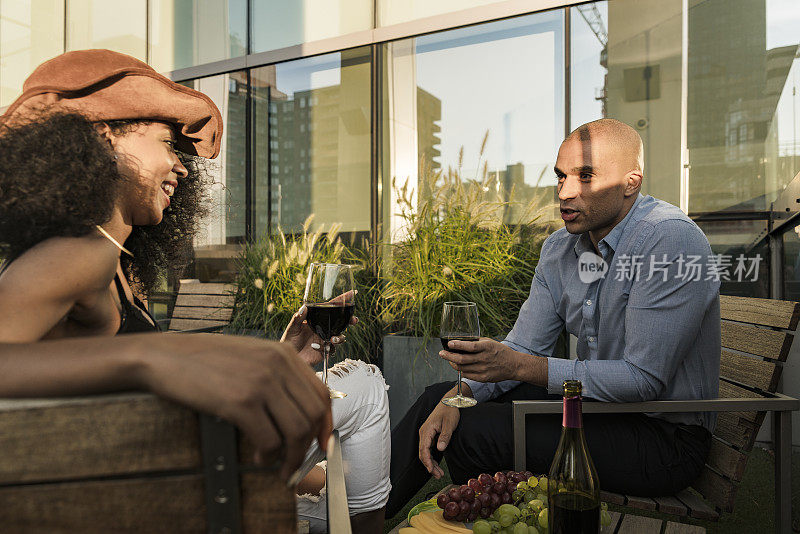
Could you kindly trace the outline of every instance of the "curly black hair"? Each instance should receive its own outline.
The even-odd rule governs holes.
[[[42,109],[24,121],[17,118],[0,122],[0,253],[10,262],[38,243],[52,237],[80,237],[96,231],[95,227],[110,220],[125,177],[119,171],[111,148],[98,132],[93,122],[79,113]],[[200,218],[207,213],[205,186],[209,180],[201,159],[179,154],[189,173],[188,177],[181,180],[161,223],[155,226],[134,228],[124,245],[134,254],[133,258],[122,255],[122,266],[130,281],[139,292],[146,295],[156,288],[168,270],[179,271],[191,260],[193,235],[197,232]],[[130,132],[145,121],[109,121],[108,125],[114,133],[123,134]]]

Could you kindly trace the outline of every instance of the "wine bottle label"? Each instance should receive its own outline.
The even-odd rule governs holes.
[[[581,396],[576,396],[574,397],[563,397],[563,417],[562,426],[566,428],[582,428],[582,418],[581,414],[582,410],[581,405]]]

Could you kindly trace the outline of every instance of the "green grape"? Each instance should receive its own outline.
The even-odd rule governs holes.
[[[513,534],[513,527],[509,527],[511,526],[503,528],[499,531],[499,534]]]
[[[539,530],[534,526],[532,525],[528,525],[527,528],[527,534],[539,534]]]
[[[499,522],[495,520],[490,520],[489,523],[492,529],[492,532],[498,532],[501,528],[501,526]]]
[[[548,488],[548,478],[544,476],[543,476],[539,478],[538,488],[539,486],[540,490],[546,492]]]
[[[537,498],[543,502],[544,506],[548,506],[548,501],[547,494],[545,493],[539,493],[537,496]]]
[[[536,494],[533,490],[529,490],[525,492],[524,496],[524,500],[527,502],[535,499],[536,498]]]
[[[512,514],[506,513],[501,513],[500,518],[500,525],[505,528],[513,524],[515,520],[514,516]]]
[[[609,526],[611,523],[611,517],[610,513],[606,510],[601,510],[600,519],[601,517],[601,525],[605,527],[605,526]]]
[[[520,509],[513,505],[509,504],[502,504],[497,510],[502,514],[509,514],[515,517],[520,516]]]
[[[531,489],[535,489],[539,484],[539,479],[534,476],[528,479],[528,487]]]
[[[547,529],[548,527],[548,510],[549,509],[545,508],[540,511],[538,518],[539,525],[543,528]]]
[[[607,511],[608,509],[608,503],[604,502],[601,502],[601,510],[603,511]]]
[[[512,495],[512,500],[516,502],[517,501],[521,500],[524,498],[525,492],[519,490],[515,490]]]
[[[519,522],[514,525],[513,530],[513,534],[527,534],[528,530],[527,526],[525,523]]]
[[[526,481],[522,481],[517,484],[517,490],[521,490],[524,491],[528,489],[529,487]]]
[[[528,502],[529,507],[537,513],[544,507],[544,504],[542,500],[538,499],[533,499]]]
[[[492,530],[491,526],[487,521],[483,520],[477,520],[473,525],[472,532],[473,530],[473,534],[491,534]]]

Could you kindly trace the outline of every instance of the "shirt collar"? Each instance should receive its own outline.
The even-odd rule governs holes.
[[[605,255],[603,248],[607,247],[611,250],[615,252],[625,228],[630,220],[631,216],[644,197],[641,193],[637,193],[637,198],[626,215],[604,238],[600,240],[598,244],[601,254]],[[587,251],[595,252],[588,232],[584,232],[579,237],[574,247],[574,250],[577,256]],[[605,243],[605,247],[601,246]]]

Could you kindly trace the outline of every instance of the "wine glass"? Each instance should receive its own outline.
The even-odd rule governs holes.
[[[355,289],[353,277],[353,266],[349,265],[321,263],[312,263],[307,276],[304,298],[304,303],[307,308],[307,323],[318,336],[322,339],[324,360],[323,373],[323,381],[327,388],[328,362],[331,350],[331,338],[340,335],[349,324],[354,312],[354,305]],[[347,394],[328,387],[331,398],[345,398]]]
[[[440,334],[441,343],[445,350],[455,353],[464,353],[461,351],[448,347],[448,342],[452,340],[473,341],[478,341],[480,334],[480,329],[477,305],[472,302],[444,302]],[[462,408],[474,406],[477,402],[474,398],[463,396],[461,383],[462,379],[462,371],[458,371],[457,396],[442,399],[442,403],[451,407]]]

